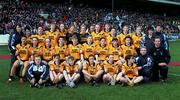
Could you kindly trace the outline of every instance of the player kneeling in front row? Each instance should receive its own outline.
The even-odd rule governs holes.
[[[48,63],[50,64],[48,64],[50,68],[50,73],[49,71],[50,75],[50,79],[53,84],[57,84],[55,85],[59,88],[62,88],[63,86],[62,81],[64,77],[63,75],[64,67],[65,66],[61,66],[60,57],[60,55],[58,54],[54,55],[53,56],[53,60]]]
[[[114,84],[118,81],[116,81],[117,79],[117,75],[120,71],[120,67],[117,62],[114,61],[114,56],[111,54],[110,56],[109,54],[108,61],[104,61],[103,64],[105,74],[103,76],[103,81],[106,83],[108,83],[108,85],[116,85]]]
[[[136,64],[134,63],[135,61],[134,57],[131,55],[129,55],[125,57],[126,63],[125,62],[122,66],[122,77],[120,77],[120,81],[123,83],[125,83],[131,86],[133,86],[133,85],[138,83],[142,81],[143,80],[143,76],[139,76],[138,73],[138,68]]]
[[[62,66],[66,67],[65,68],[64,72],[63,70],[64,77],[66,81],[66,83],[69,87],[73,88],[76,87],[76,83],[79,81],[80,77],[79,67],[77,63],[75,63],[74,58],[75,57],[70,56],[67,58],[67,62],[62,64]]]
[[[85,82],[89,83],[93,86],[97,86],[97,82],[101,77],[101,76],[103,73],[102,67],[98,64],[100,63],[95,62],[95,59],[93,55],[90,55],[88,59],[88,61],[83,64],[83,70],[82,71],[84,75]]]
[[[34,63],[30,64],[30,67],[28,68],[27,75],[27,79],[29,80],[31,88],[32,87],[36,87],[40,88],[49,78],[49,69],[47,65],[43,63],[42,62],[41,56],[37,55],[35,55],[35,59]]]

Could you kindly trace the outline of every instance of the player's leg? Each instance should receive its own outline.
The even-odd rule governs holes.
[[[54,84],[55,76],[53,72],[54,71],[50,71],[49,73],[50,75],[50,79],[53,84]]]
[[[162,78],[163,83],[167,78],[168,72],[168,67],[166,66],[161,66],[160,69],[160,74]]]
[[[143,80],[143,76],[137,76],[133,82],[135,84],[136,84],[142,81]]]
[[[24,64],[22,71],[22,73],[20,79],[20,83],[23,84],[24,80],[25,74],[29,66],[29,61],[25,61]]]
[[[20,66],[20,61],[18,60],[16,60],[13,65],[10,71],[10,73],[8,81],[11,82],[14,75],[15,75],[16,69],[16,68]]]
[[[119,82],[120,82],[120,78],[122,78],[122,72],[118,73],[118,74],[116,78],[116,81]]]
[[[75,84],[76,83],[78,82],[80,78],[80,74],[78,73],[77,73],[72,80]]]
[[[107,74],[104,74],[103,77],[103,82],[105,83],[109,83],[111,81],[111,77]]]
[[[84,78],[86,83],[89,83],[92,79],[93,78],[89,76],[84,74]]]

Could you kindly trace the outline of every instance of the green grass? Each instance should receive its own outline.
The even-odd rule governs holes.
[[[123,87],[119,85],[113,86],[108,86],[105,84],[100,83],[100,87],[92,87],[85,83],[81,82],[78,88],[73,89],[66,87],[62,89],[58,89],[54,87],[49,87],[41,89],[31,88],[30,88],[28,82],[23,85],[19,85],[18,81],[12,82],[14,83],[8,84],[6,82],[8,77],[8,73],[10,65],[10,60],[6,60],[0,59],[0,100],[41,100],[56,100],[54,99],[63,100],[179,100],[180,96],[179,94],[180,90],[180,76],[176,76],[173,74],[177,74],[180,75],[180,67],[169,67],[169,77],[167,81],[167,83],[163,84],[160,82],[153,82],[145,84],[141,84],[137,86],[131,87]],[[172,61],[180,61],[180,56],[179,58],[180,53],[178,50],[178,46],[180,46],[180,42],[171,42],[170,45],[171,49]],[[7,48],[7,46],[0,46],[0,55],[7,55],[9,54]]]

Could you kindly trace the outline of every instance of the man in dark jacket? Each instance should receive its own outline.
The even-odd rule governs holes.
[[[140,54],[137,58],[136,56],[136,62],[138,66],[139,71],[138,71],[140,76],[143,76],[144,80],[144,82],[146,82],[150,81],[150,79],[152,75],[153,60],[153,58],[151,56],[147,55],[147,51],[146,47],[141,47],[140,50]]]
[[[148,27],[147,29],[147,33],[146,34],[142,39],[141,43],[141,47],[144,47],[145,46],[147,50],[147,54],[149,55],[151,50],[152,50],[154,44],[153,41],[154,38],[153,35],[154,30],[153,27]]]
[[[169,45],[167,37],[163,32],[162,34],[162,27],[159,25],[156,26],[156,31],[153,35],[153,37],[158,37],[156,36],[160,37],[161,41],[161,47],[162,47],[167,50],[169,51]]]
[[[162,79],[162,80],[164,83],[167,78],[168,72],[168,68],[167,66],[170,61],[171,58],[168,50],[167,50],[163,47],[161,45],[161,38],[159,37],[155,37],[154,40],[154,47],[151,53],[152,56],[154,60],[153,72],[152,79],[154,81],[159,81],[159,72]]]
[[[17,25],[15,31],[15,32],[10,35],[8,43],[8,47],[10,51],[11,59],[11,63],[10,67],[11,65],[10,70],[13,64],[16,60],[17,59],[15,55],[16,49],[16,45],[20,43],[21,43],[21,39],[22,35],[23,35],[21,26],[19,25]],[[16,71],[16,75],[19,76],[19,73],[20,69],[19,67]]]

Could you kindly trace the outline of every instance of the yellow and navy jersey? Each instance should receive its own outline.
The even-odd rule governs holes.
[[[82,47],[82,51],[85,59],[89,59],[87,58],[91,55],[94,55],[95,53],[95,48],[94,44],[87,45],[89,44],[85,43],[84,43]]]
[[[135,47],[136,48],[140,48],[140,44],[143,38],[143,35],[139,37],[135,34],[132,35],[133,44]]]
[[[127,34],[125,34],[121,33],[121,34],[117,36],[117,37],[119,41],[118,43],[121,45],[124,45],[125,43],[125,37],[130,36],[131,38],[131,33]]]
[[[128,55],[136,56],[137,55],[135,47],[133,45],[129,46],[123,45],[121,47],[121,51],[124,58]]]
[[[20,60],[25,61],[29,60],[30,53],[29,50],[30,45],[26,44],[28,45],[23,46],[20,44],[19,43],[16,47],[16,55],[19,56]]]
[[[42,48],[42,54],[40,55],[42,55],[44,60],[48,61],[52,60],[52,58],[55,53],[55,51],[53,47],[47,48],[45,46],[43,47]]]
[[[47,31],[46,33],[47,39],[48,37],[51,41],[51,46],[54,47],[57,45],[57,40],[59,36],[59,32],[51,32]]]
[[[102,47],[99,45],[98,44],[95,48],[96,53],[94,54],[98,54],[98,60],[102,61],[106,60],[106,58],[109,54],[109,47],[108,46]]]
[[[44,34],[45,35],[34,34],[36,35],[32,35],[31,38],[35,37],[38,38],[38,46],[43,47],[45,44],[45,40],[47,36]]]
[[[60,60],[65,60],[65,58],[68,54],[67,47],[67,45],[61,46],[56,45],[55,48],[55,53],[60,55]]]
[[[81,32],[80,35],[80,43],[82,44],[87,43],[87,39],[89,35],[88,33],[82,34]]]
[[[138,76],[138,68],[136,64],[131,65],[133,66],[128,66],[125,62],[122,66],[122,72],[123,74],[128,76],[129,78],[133,78],[134,76]]]
[[[114,75],[119,73],[120,69],[118,65],[119,64],[115,62],[111,64],[107,61],[104,61],[103,64],[103,66],[105,73],[109,73],[110,75]]]
[[[72,66],[66,63],[66,64],[61,65],[64,66],[65,66],[65,71],[72,76],[74,73],[79,73],[79,71],[78,64],[76,64],[72,65]]]
[[[56,73],[63,73],[63,72],[65,69],[65,67],[60,64],[56,64],[55,61],[52,61],[49,63],[50,71],[54,71]]]
[[[99,64],[94,62],[95,63],[91,64],[88,62],[87,62],[83,64],[83,70],[86,70],[89,74],[94,75],[99,71],[103,70],[102,69],[102,68]]]
[[[29,49],[30,55],[41,55],[42,53],[42,48],[38,46],[39,47],[32,47],[32,45]],[[29,60],[33,61],[34,59],[34,57]]]
[[[92,32],[91,34],[93,38],[93,41],[95,45],[99,45],[100,44],[100,40],[102,36],[101,35],[102,33],[101,32],[99,33]]]
[[[80,60],[82,50],[81,49],[81,45],[79,44],[75,46],[71,44],[68,46],[68,54],[73,57],[74,57],[75,60]]]
[[[120,46],[116,47],[113,47],[112,45],[110,46],[109,47],[109,54],[113,54],[114,56],[114,60],[117,60],[115,61],[119,60],[119,57],[123,55],[122,54]]]

